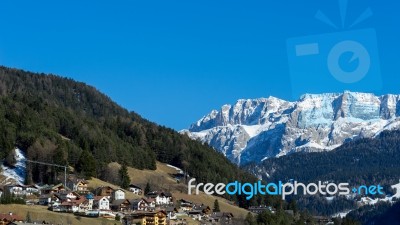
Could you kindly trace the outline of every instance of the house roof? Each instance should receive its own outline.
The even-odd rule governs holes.
[[[169,192],[163,192],[153,191],[155,192],[150,192],[147,194],[145,195],[149,197],[156,198],[158,196],[172,197],[172,194]]]
[[[210,216],[215,219],[224,218],[224,217],[226,218],[230,218],[234,217],[232,213],[226,212],[215,212]]]
[[[20,218],[20,216],[9,213],[7,214],[0,214],[0,220],[15,221],[21,221],[23,220],[21,216]]]
[[[118,206],[126,202],[129,204],[131,204],[129,200],[125,199],[121,199],[123,200],[115,200],[110,204],[114,206]]]
[[[142,189],[142,188],[134,184],[130,184],[129,187],[132,188]]]
[[[182,203],[191,204],[193,204],[193,202],[183,199],[178,200]]]
[[[109,199],[105,196],[94,196],[94,201],[99,201],[104,198],[108,200],[109,202]]]

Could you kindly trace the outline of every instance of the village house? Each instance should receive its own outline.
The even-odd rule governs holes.
[[[70,191],[62,191],[58,193],[53,194],[56,196],[62,201],[66,201],[78,199],[81,196],[78,193]]]
[[[124,200],[125,198],[125,191],[121,189],[116,189],[118,190],[114,190],[112,193],[112,199],[113,201],[118,200]]]
[[[150,198],[143,198],[139,199],[135,199],[131,200],[132,208],[133,210],[140,211],[150,211],[155,209],[155,200]]]
[[[182,199],[179,200],[180,210],[185,212],[190,211],[193,209],[194,204],[192,202]]]
[[[17,184],[15,185],[6,185],[5,187],[5,191],[9,192],[8,193],[13,195],[17,197],[21,197],[25,195],[24,188],[24,186],[22,185]]]
[[[215,223],[213,222],[225,224],[230,224],[232,221],[233,217],[234,217],[232,213],[222,212],[215,212],[211,214],[209,218],[209,221]]]
[[[107,196],[94,196],[93,205],[93,209],[102,210],[110,210],[110,202]]]
[[[270,206],[264,206],[266,205],[262,206],[264,205],[260,206],[252,206],[248,208],[249,211],[256,214],[260,214],[266,211],[273,212],[277,211],[275,210]]]
[[[66,212],[73,212],[71,213],[87,210],[88,200],[83,196],[80,197],[76,199],[63,201],[59,206],[60,210]]]
[[[39,194],[39,188],[35,185],[28,185],[24,186],[24,191],[26,196],[29,196]]]
[[[109,186],[104,186],[96,188],[95,193],[96,196],[106,196],[111,197],[114,191],[114,189]]]
[[[129,200],[125,199],[121,199],[119,200],[114,200],[111,204],[111,209],[114,211],[130,211],[132,207],[131,206],[131,202]]]
[[[178,209],[172,206],[171,207],[167,207],[164,209],[167,215],[167,219],[170,220],[176,220],[177,218]]]
[[[47,185],[41,188],[41,195],[51,194],[56,193],[58,193],[62,191],[66,191],[67,189],[61,182],[60,184],[52,186]]]
[[[167,215],[165,211],[160,211],[156,212],[136,212],[129,215],[126,215],[123,220],[123,224],[136,224],[138,223],[142,225],[156,224],[159,225],[167,225]]]
[[[145,196],[149,198],[154,198],[156,203],[156,205],[166,205],[173,204],[173,201],[172,194],[168,192],[160,192],[154,191],[156,192],[150,192]]]
[[[132,184],[131,185],[130,183],[129,188],[128,190],[133,193],[138,195],[142,195],[143,191],[139,186]]]
[[[83,179],[80,179],[78,180],[72,184],[72,190],[77,192],[80,193],[87,193],[88,191],[88,183],[87,181]]]
[[[17,215],[15,215],[11,212],[8,213],[0,214],[0,225],[7,225],[14,222],[23,222],[23,218]]]
[[[41,195],[39,198],[39,203],[40,205],[49,206],[57,206],[61,204],[62,203],[62,199],[54,193],[53,194],[49,194]]]

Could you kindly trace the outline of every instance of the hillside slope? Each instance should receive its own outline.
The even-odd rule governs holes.
[[[331,181],[342,182],[349,182],[354,185],[369,184],[379,184],[389,186],[398,183],[400,176],[400,131],[385,131],[375,138],[367,138],[347,143],[340,147],[330,152],[314,153],[297,153],[277,158],[268,159],[259,164],[252,164],[245,167],[264,180],[273,181],[281,180],[286,181],[292,179],[302,182]]]
[[[223,155],[216,152],[211,148],[178,133],[171,129],[157,125],[144,119],[134,112],[129,112],[92,87],[72,80],[52,75],[37,74],[15,69],[0,67],[0,158],[6,158],[5,163],[13,166],[13,160],[10,156],[13,149],[17,147],[25,151],[28,159],[73,166],[77,172],[87,177],[102,177],[106,164],[116,162],[140,169],[156,170],[156,160],[183,168],[186,172],[200,181],[217,182],[228,180],[242,180],[250,176],[228,161]],[[32,165],[27,169],[27,183],[32,181],[48,183],[53,183],[59,170],[40,165]]]

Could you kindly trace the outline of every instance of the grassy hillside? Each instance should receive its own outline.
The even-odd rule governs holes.
[[[62,213],[57,213],[48,211],[46,207],[40,206],[15,205],[14,205],[0,205],[0,213],[7,213],[12,212],[12,213],[21,217],[25,219],[29,211],[32,221],[40,222],[45,221],[50,224],[61,224],[82,225],[107,225],[122,224],[114,220],[86,218],[82,217],[77,217],[72,214]]]
[[[146,185],[148,181],[149,182],[153,190],[162,190],[171,192],[176,200],[185,199],[193,202],[199,204],[204,204],[213,207],[215,199],[218,199],[221,211],[229,212],[233,213],[235,217],[239,218],[243,218],[247,215],[248,211],[232,204],[234,203],[225,199],[214,196],[209,196],[202,193],[199,195],[187,195],[187,185],[178,182],[174,179],[173,175],[177,173],[176,169],[169,167],[165,163],[157,162],[157,170],[139,170],[134,168],[128,167],[128,172],[132,182],[133,183],[142,187],[143,189]],[[94,178],[89,181],[89,187],[94,188],[100,186],[110,186],[117,189],[117,186],[95,178]],[[127,198],[131,199],[143,197],[127,192]],[[113,166],[119,167],[120,165],[112,162]]]

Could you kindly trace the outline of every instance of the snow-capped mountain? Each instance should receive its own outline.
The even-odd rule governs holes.
[[[342,93],[310,94],[303,95],[297,102],[286,101],[274,97],[254,99],[239,100],[233,105],[223,105],[219,111],[213,110],[208,114],[195,123],[191,125],[189,129],[181,131],[194,139],[198,139],[207,143],[224,154],[235,163],[242,164],[250,162],[259,162],[266,158],[286,155],[295,152],[303,151],[310,152],[331,150],[350,140],[366,137],[373,137],[382,131],[400,128],[400,95],[389,95],[378,96],[368,93],[347,92]]]

